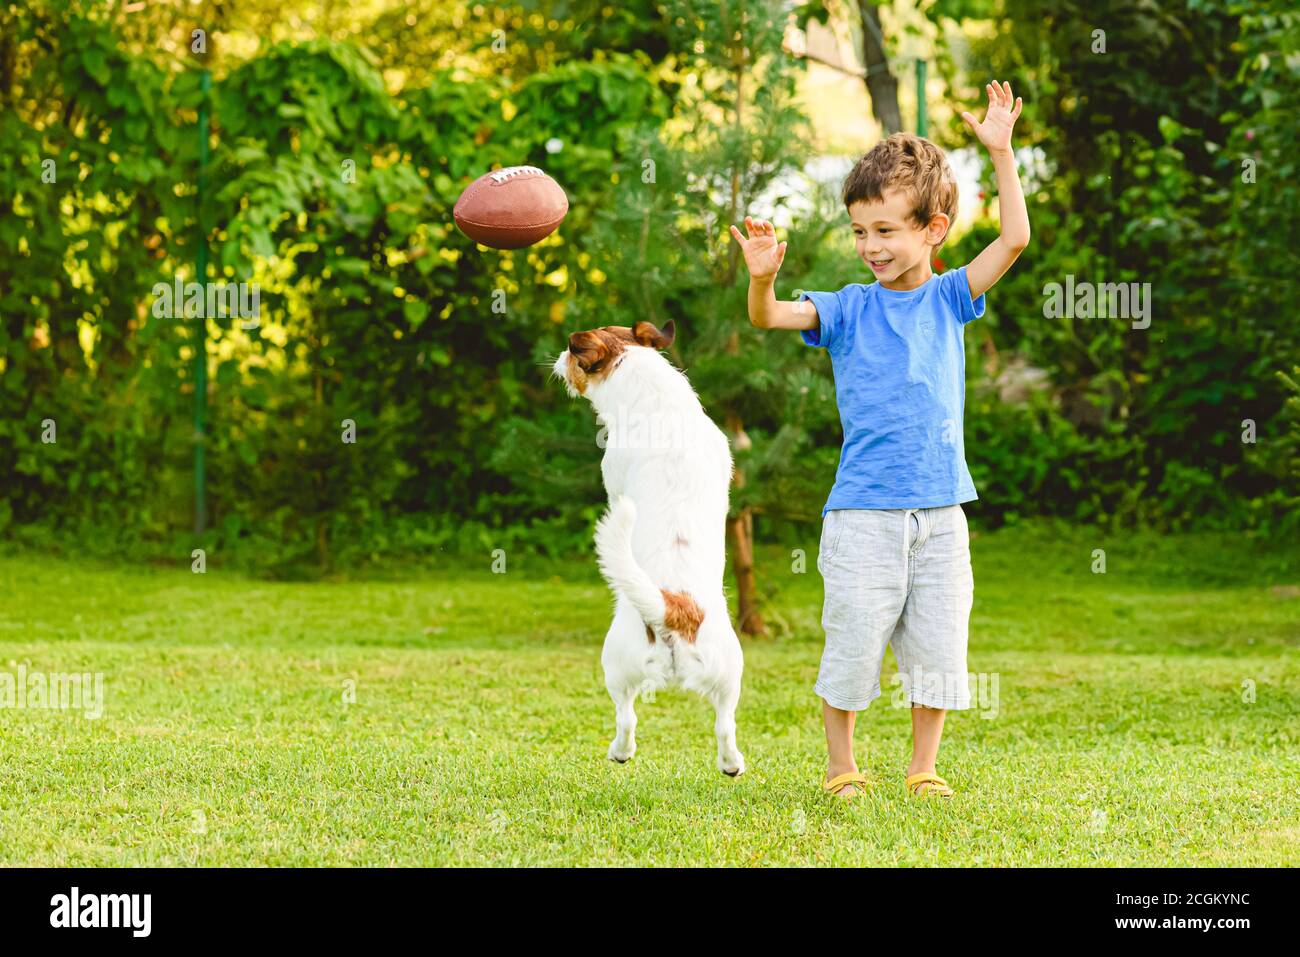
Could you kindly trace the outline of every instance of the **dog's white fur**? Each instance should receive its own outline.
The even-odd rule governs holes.
[[[601,571],[615,594],[615,609],[601,655],[607,689],[616,707],[616,732],[607,757],[624,763],[635,753],[636,697],[667,686],[677,686],[703,695],[714,705],[718,768],[731,776],[744,772],[744,759],[735,741],[735,712],[740,692],[744,656],[731,622],[724,587],[726,517],[733,462],[726,436],[707,415],[687,378],[654,348],[629,344],[604,376],[585,380],[583,393],[611,433],[601,466],[610,508],[596,526],[595,545]],[[665,601],[660,589],[689,594],[704,613],[693,644],[665,625]],[[639,436],[619,423],[665,423],[670,441],[653,442],[654,428],[644,429]],[[568,349],[555,361],[554,372],[564,379],[570,395],[578,395],[568,366],[572,358]],[[646,624],[656,632],[656,641],[648,641]]]

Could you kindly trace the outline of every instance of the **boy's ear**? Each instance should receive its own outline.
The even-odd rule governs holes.
[[[937,247],[944,241],[951,225],[951,221],[945,213],[940,212],[933,215],[927,228],[926,240],[928,244]]]

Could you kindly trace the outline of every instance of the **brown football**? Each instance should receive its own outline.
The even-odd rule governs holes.
[[[499,249],[516,249],[532,245],[552,233],[564,219],[568,210],[568,198],[558,183],[541,169],[531,166],[514,166],[490,172],[478,178],[463,191],[453,210],[455,222],[462,232],[480,244]]]

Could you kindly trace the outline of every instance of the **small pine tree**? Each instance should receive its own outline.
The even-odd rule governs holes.
[[[803,117],[795,105],[797,62],[781,49],[787,16],[778,0],[725,0],[703,4],[673,0],[665,5],[675,57],[668,58],[680,81],[672,118],[661,127],[644,128],[619,169],[615,204],[598,218],[591,248],[608,264],[602,324],[676,321],[679,337],[670,354],[680,368],[686,369],[708,412],[728,434],[736,464],[727,536],[736,581],[740,630],[749,635],[765,634],[753,557],[754,515],[765,513],[809,521],[817,518],[839,451],[815,440],[837,425],[833,386],[823,365],[814,365],[796,335],[755,330],[747,319],[747,272],[728,229],[747,215],[771,219],[797,191],[805,198],[813,189],[801,175],[808,139]],[[825,235],[831,217],[818,215],[793,236],[785,274],[798,276]]]

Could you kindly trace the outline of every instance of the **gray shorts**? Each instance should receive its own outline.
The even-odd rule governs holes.
[[[909,701],[936,708],[965,709],[970,707],[967,661],[968,624],[974,595],[967,520],[960,504],[936,508],[830,510],[824,518],[817,565],[826,585],[822,622],[825,633],[825,646],[814,691],[834,708],[858,712],[881,694],[880,675],[886,646],[892,644]]]

